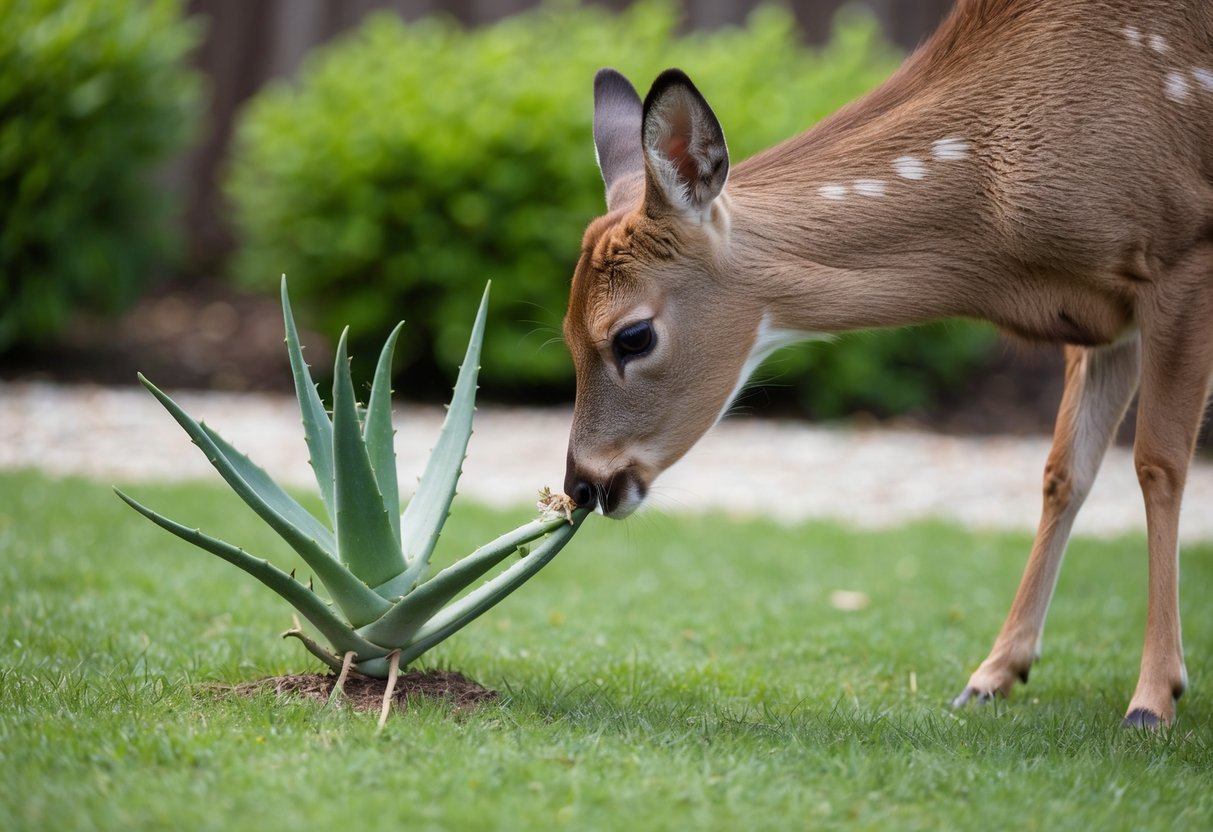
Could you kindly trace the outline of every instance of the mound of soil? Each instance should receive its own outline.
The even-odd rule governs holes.
[[[412,670],[399,675],[393,695],[394,704],[397,710],[406,711],[410,699],[428,699],[450,703],[455,713],[471,711],[498,697],[497,691],[486,688],[458,672],[439,670],[418,671]],[[295,695],[321,702],[328,702],[337,679],[336,674],[307,673],[267,678],[235,686],[234,692],[241,695],[251,695],[271,688],[277,695]],[[359,711],[380,712],[387,681],[351,673],[344,682],[340,699]]]

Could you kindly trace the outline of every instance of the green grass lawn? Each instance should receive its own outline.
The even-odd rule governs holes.
[[[0,473],[0,828],[9,829],[624,829],[1209,829],[1213,822],[1213,545],[1185,550],[1183,604],[1191,683],[1175,730],[1158,734],[1123,731],[1118,724],[1136,678],[1146,601],[1144,540],[1075,541],[1062,575],[1041,662],[1012,701],[955,713],[945,707],[988,648],[1012,596],[1030,541],[1029,536],[973,533],[945,525],[918,524],[886,532],[860,532],[821,522],[794,527],[713,517],[643,516],[622,524],[591,518],[577,538],[538,578],[422,661],[457,670],[501,691],[500,700],[466,716],[434,703],[395,715],[377,736],[376,715],[263,696],[247,699],[216,694],[209,684],[319,668],[297,643],[276,638],[290,623],[290,607],[238,570],[169,536],[121,504],[106,485]],[[138,486],[129,492],[160,510],[291,566],[276,537],[220,486]],[[463,505],[449,524],[441,546],[449,558],[522,521],[528,510],[502,514]],[[866,610],[844,613],[829,602],[838,589],[862,591],[871,598]]]

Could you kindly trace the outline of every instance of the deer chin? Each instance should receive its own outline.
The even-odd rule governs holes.
[[[643,504],[649,489],[648,483],[633,469],[625,468],[614,473],[600,489],[597,504],[597,511],[604,516],[613,519],[623,519],[631,515]]]

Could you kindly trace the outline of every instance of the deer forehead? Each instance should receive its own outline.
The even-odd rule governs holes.
[[[652,317],[655,309],[659,308],[659,297],[653,283],[640,280],[620,261],[601,260],[587,253],[575,274],[568,312],[564,324],[565,339],[571,348],[588,348],[591,352],[604,347],[621,323],[644,317]]]
[[[583,240],[582,254],[574,275],[570,301],[570,318],[575,314],[586,321],[587,328],[597,333],[609,328],[630,307],[657,304],[669,273],[683,267],[698,268],[700,264],[684,255],[694,250],[694,243],[685,239],[677,224],[667,219],[648,217],[640,209],[630,213],[616,212],[597,219],[589,227]]]
[[[597,281],[625,282],[646,263],[657,263],[672,260],[685,245],[680,239],[680,231],[676,224],[665,220],[646,217],[640,209],[629,212],[613,212],[597,219],[590,224],[583,239],[582,258],[586,265],[585,278]]]

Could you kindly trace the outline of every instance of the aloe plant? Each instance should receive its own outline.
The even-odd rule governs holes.
[[[333,670],[394,679],[397,670],[462,628],[523,584],[553,558],[576,532],[588,512],[544,510],[540,517],[498,537],[427,579],[430,560],[454,496],[472,427],[479,356],[484,331],[488,292],[486,287],[441,432],[412,499],[401,514],[393,441],[390,380],[392,356],[402,323],[389,336],[381,353],[365,410],[356,403],[347,354],[347,328],[336,349],[331,415],[324,407],[304,361],[284,278],[281,290],[287,347],[312,467],[329,523],[322,522],[210,427],[195,420],[141,374],[139,379],[185,430],[235,492],[299,554],[332,598],[330,603],[294,576],[238,547],[160,515],[117,489],[118,496],[157,525],[248,572],[290,603],[330,645],[325,647],[296,626],[282,635],[299,638],[309,651]],[[461,592],[517,551],[524,556],[460,598]],[[554,507],[549,494],[540,508]]]

